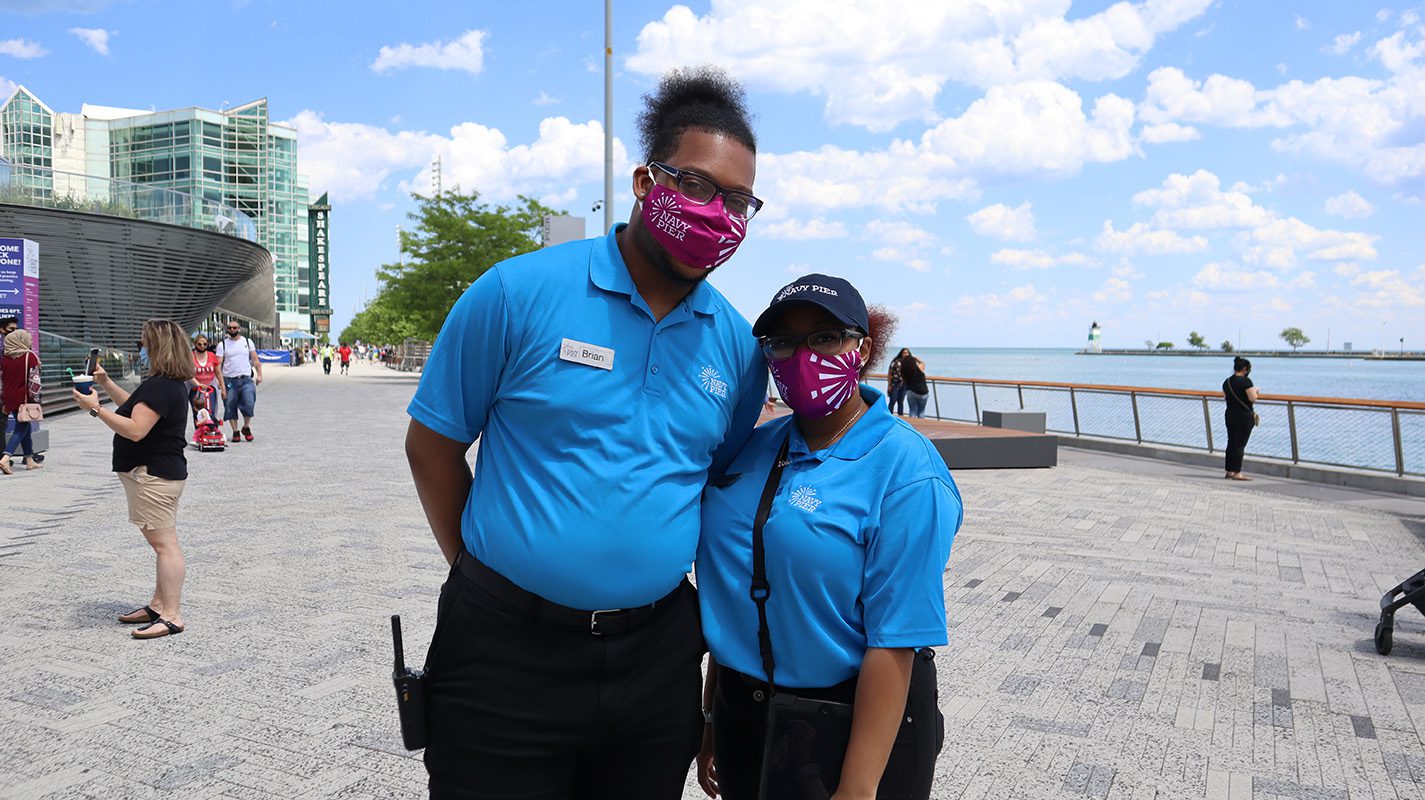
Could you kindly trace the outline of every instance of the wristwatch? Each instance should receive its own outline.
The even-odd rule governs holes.
[[[99,409],[91,409],[89,412],[91,416],[96,418],[99,417]]]

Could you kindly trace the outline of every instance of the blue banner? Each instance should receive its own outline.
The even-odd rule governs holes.
[[[290,364],[293,356],[289,350],[260,350],[258,352],[259,361],[263,363],[269,363]]]

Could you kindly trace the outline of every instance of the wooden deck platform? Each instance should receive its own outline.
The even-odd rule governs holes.
[[[1016,469],[1052,467],[1057,465],[1057,437],[1053,435],[1029,433],[1015,430],[988,427],[974,424],[927,419],[903,419],[932,441],[950,469]],[[780,405],[775,413],[763,414],[759,424],[790,412]]]

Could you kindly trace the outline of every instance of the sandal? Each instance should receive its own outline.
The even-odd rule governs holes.
[[[1239,473],[1233,476],[1232,476],[1231,480],[1240,481],[1250,481],[1254,480]]]
[[[159,638],[178,634],[183,632],[184,628],[176,625],[166,620],[159,618],[146,627],[134,630],[131,634],[132,638],[139,639],[148,639]],[[145,633],[144,631],[159,625],[165,626],[157,632],[151,633]]]
[[[148,605],[146,605],[141,608],[122,615],[118,615],[118,621],[124,624],[135,624],[140,623],[151,624],[160,620],[162,616]]]
[[[0,473],[8,475],[13,474],[13,470],[11,464],[11,458],[9,454],[0,455]]]

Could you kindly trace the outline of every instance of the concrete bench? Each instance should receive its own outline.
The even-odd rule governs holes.
[[[1008,411],[984,410],[982,422],[983,426],[1042,434],[1046,433],[1046,416],[1045,412],[1022,410]]]

